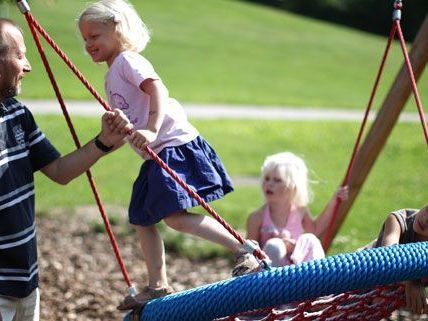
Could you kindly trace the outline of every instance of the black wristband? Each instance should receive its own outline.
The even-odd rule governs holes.
[[[94,140],[95,146],[102,151],[106,153],[111,151],[113,148],[113,146],[107,146],[100,141],[99,139],[99,135],[97,135]]]

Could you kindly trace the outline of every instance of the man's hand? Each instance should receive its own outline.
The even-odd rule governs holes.
[[[122,111],[118,109],[114,109],[113,111],[106,111],[102,117],[102,130],[99,136],[100,141],[107,146],[114,146],[120,142],[126,137],[127,133],[131,131],[133,127],[126,116]]]

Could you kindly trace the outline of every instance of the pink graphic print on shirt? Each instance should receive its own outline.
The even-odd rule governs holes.
[[[114,101],[115,106],[123,111],[132,124],[135,125],[138,121],[138,117],[132,118],[128,110],[130,106],[129,105],[126,101],[126,100],[122,95],[115,93],[114,94],[110,92],[110,96],[111,96],[113,101]]]

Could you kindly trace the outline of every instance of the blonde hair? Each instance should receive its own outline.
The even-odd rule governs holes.
[[[263,180],[266,175],[277,170],[287,188],[294,192],[291,201],[297,206],[307,206],[312,195],[309,184],[308,171],[307,167],[303,159],[290,152],[283,152],[268,156],[267,156],[261,168],[261,175]]]
[[[150,32],[136,11],[132,4],[125,0],[102,0],[91,4],[85,8],[83,12],[79,15],[78,24],[80,24],[83,20],[92,21],[103,23],[115,23],[115,30],[119,38],[122,48],[123,49],[138,52],[143,51],[150,40]]]

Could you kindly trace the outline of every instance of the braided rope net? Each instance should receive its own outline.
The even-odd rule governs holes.
[[[400,285],[387,285],[378,287],[364,291],[351,291],[337,295],[333,295],[323,298],[319,298],[312,301],[308,300],[304,302],[287,304],[282,306],[245,312],[224,318],[216,319],[216,321],[232,321],[257,320],[261,321],[274,320],[364,320],[378,320],[390,316],[392,312],[396,310],[402,306],[404,302],[404,288]]]
[[[428,275],[428,242],[419,242],[364,250],[352,253],[336,255],[323,259],[306,262],[300,264],[277,268],[230,279],[180,292],[149,302],[137,319],[132,313],[125,316],[124,321],[139,320],[149,321],[156,320],[219,321],[230,320],[294,320],[380,320],[404,305],[404,288],[397,283],[405,280],[421,278]]]

